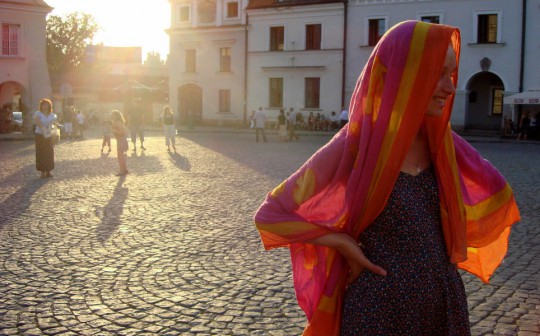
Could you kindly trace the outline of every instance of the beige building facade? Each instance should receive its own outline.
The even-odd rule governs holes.
[[[210,0],[206,1],[188,0],[171,0],[171,26],[168,32],[170,37],[170,49],[168,61],[169,71],[169,104],[178,117],[180,123],[185,124],[189,122],[203,122],[216,125],[237,124],[242,123],[246,116],[245,98],[246,30],[246,18],[243,12],[248,0]]]
[[[21,110],[33,111],[37,109],[39,100],[43,98],[52,98],[52,93],[46,59],[46,15],[54,9],[41,0],[0,0],[0,19],[2,43],[0,49],[0,105],[12,103],[12,110]]]

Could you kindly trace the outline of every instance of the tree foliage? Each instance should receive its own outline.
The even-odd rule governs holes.
[[[50,72],[65,72],[73,70],[80,66],[86,48],[92,41],[95,34],[100,28],[94,19],[92,15],[78,12],[74,12],[63,17],[54,15],[50,15],[47,19],[46,26],[47,50],[47,60]]]

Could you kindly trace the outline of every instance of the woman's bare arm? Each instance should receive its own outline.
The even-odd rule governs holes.
[[[36,113],[36,115],[34,117],[34,121],[35,125],[36,125],[41,128],[43,127],[43,124],[41,122],[41,118],[40,118],[38,113]]]

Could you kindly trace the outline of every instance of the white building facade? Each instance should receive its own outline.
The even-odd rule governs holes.
[[[250,2],[247,12],[249,21],[247,79],[248,83],[247,102],[248,110],[253,111],[262,106],[270,120],[275,120],[281,108],[287,111],[292,107],[306,117],[310,112],[324,114],[327,118],[333,110],[339,115],[342,104],[344,32],[344,3],[340,1],[295,1],[272,3],[254,0]]]
[[[39,0],[0,0],[0,22],[2,42],[0,48],[0,106],[12,102],[12,109],[21,110],[25,107],[29,111],[37,110],[40,98],[52,98],[52,93],[46,59],[46,16],[53,9],[43,1]]]
[[[169,70],[169,104],[178,117],[181,123],[204,121],[205,123],[221,125],[230,123],[237,124],[243,122],[245,115],[245,99],[246,29],[246,19],[244,10],[248,0],[209,0],[205,1],[189,0],[171,0],[171,27],[168,32],[170,37]]]
[[[516,112],[503,105],[503,97],[534,87],[540,87],[540,66],[538,59],[540,48],[540,0],[535,0],[351,0],[349,4],[348,20],[347,61],[346,96],[350,98],[357,78],[373,48],[372,44],[380,34],[399,22],[406,20],[422,20],[455,26],[461,30],[462,45],[458,84],[452,117],[452,125],[456,130],[473,129],[501,130],[504,118],[517,119]],[[522,34],[526,35],[522,44]]]
[[[238,5],[238,16],[231,21],[224,20],[227,16],[228,0],[215,1],[172,0],[170,71],[170,103],[182,115],[187,110],[196,110],[202,120],[228,119],[242,122],[251,111],[263,107],[270,119],[275,118],[280,108],[300,110],[304,115],[310,112],[319,112],[328,116],[331,111],[338,111],[342,105],[347,107],[358,77],[379,38],[392,26],[404,20],[419,20],[456,26],[461,30],[462,43],[459,79],[452,118],[453,127],[457,130],[475,129],[500,130],[505,118],[518,119],[520,111],[503,104],[503,97],[540,86],[540,65],[538,61],[540,50],[540,0],[353,0],[346,2],[315,0],[252,0]],[[231,72],[220,71],[219,49],[225,45],[231,48]],[[230,90],[230,109],[224,113],[220,107],[223,100],[221,90]],[[197,17],[201,4],[214,9],[210,19]],[[190,57],[196,59],[196,70],[187,71]]]

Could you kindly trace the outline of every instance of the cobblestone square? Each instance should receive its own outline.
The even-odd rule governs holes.
[[[110,153],[100,154],[101,140],[95,136],[82,141],[62,141],[55,149],[56,166],[53,179],[41,179],[35,170],[34,145],[33,141],[0,141],[0,319],[0,335],[300,335],[305,324],[303,312],[297,306],[292,285],[288,249],[264,252],[252,220],[253,214],[268,192],[287,177],[328,140],[330,136],[304,136],[297,142],[279,143],[275,134],[269,134],[269,143],[255,143],[255,135],[244,132],[189,132],[178,137],[178,154],[167,152],[162,135],[150,132],[145,143],[147,151],[128,152],[128,177],[113,176],[118,169],[115,149]],[[523,219],[512,232],[508,257],[487,285],[467,274],[462,275],[467,289],[473,335],[539,335],[540,329],[540,143],[481,141],[472,144],[505,175],[514,189]]]

